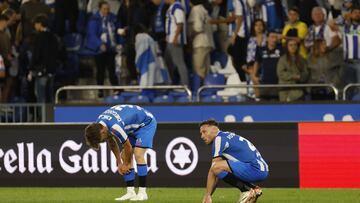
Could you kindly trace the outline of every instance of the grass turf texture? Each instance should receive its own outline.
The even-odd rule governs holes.
[[[69,203],[92,202],[96,203],[115,202],[114,198],[124,194],[126,188],[0,188],[0,203],[15,202],[27,203],[32,202],[40,203],[63,202]],[[304,202],[320,203],[351,202],[360,202],[360,189],[301,189],[274,189],[267,188],[263,189],[263,196],[259,197],[258,203],[291,203]],[[146,203],[197,203],[201,202],[204,189],[202,188],[151,188],[147,190],[150,199]],[[239,193],[236,189],[224,188],[218,188],[213,197],[213,203],[233,203],[237,201],[239,197]]]

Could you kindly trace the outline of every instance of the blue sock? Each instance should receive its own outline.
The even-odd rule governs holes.
[[[127,186],[129,187],[134,186],[135,174],[134,169],[130,169],[130,172],[126,173],[123,177],[125,181]]]
[[[221,171],[218,175],[217,173],[217,177],[220,179],[222,179],[228,175],[228,172],[226,171]]]
[[[138,176],[147,176],[147,165],[145,164],[138,164],[137,166],[137,170]]]

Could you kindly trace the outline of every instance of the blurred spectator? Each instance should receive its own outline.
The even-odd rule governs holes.
[[[136,70],[135,61],[135,37],[134,26],[139,25],[143,25],[148,28],[150,24],[151,20],[147,14],[146,6],[144,1],[136,0],[123,0],[117,14],[117,18],[119,23],[120,30],[119,28],[117,32],[122,36],[125,41],[123,45],[124,45],[124,54],[126,58],[126,62],[125,67],[127,68],[124,72],[126,71],[128,76],[125,83],[127,84],[131,83],[132,84],[136,84],[138,79]]]
[[[316,84],[332,84],[336,87],[341,87],[342,79],[341,81],[342,67],[342,59],[337,56],[335,52],[327,52],[326,47],[326,43],[324,39],[319,39],[315,41],[315,42],[310,53],[308,60],[308,65],[310,73],[309,83]],[[312,88],[312,99],[332,99],[335,97],[329,93],[326,88]]]
[[[308,31],[307,26],[304,22],[299,21],[299,10],[295,7],[289,9],[288,14],[288,21],[285,26],[282,32],[282,37],[284,38],[283,43],[284,44],[285,44],[286,40],[291,38],[297,40],[297,41],[300,45],[300,53],[303,58],[307,58],[307,52],[304,45],[304,41],[303,41]]]
[[[229,54],[231,55],[233,60],[234,66],[238,73],[241,81],[246,81],[245,73],[242,67],[246,62],[246,54],[248,40],[250,36],[251,16],[251,10],[246,0],[229,0],[228,5],[228,11],[231,12],[230,17],[235,22],[229,25],[229,36],[231,36],[231,43],[230,50]]]
[[[162,52],[164,52],[166,47],[166,39],[165,26],[166,16],[166,12],[168,8],[168,5],[165,5],[165,4],[164,0],[152,0],[153,5],[156,7],[156,11],[155,12],[152,16],[152,20],[153,19],[151,24],[152,32],[152,37],[153,35],[155,41],[157,41]]]
[[[118,85],[118,81],[115,72],[115,56],[116,38],[115,34],[117,26],[116,16],[110,12],[109,4],[105,1],[101,1],[99,4],[99,11],[94,14],[90,19],[88,23],[87,32],[87,48],[93,51],[95,55],[95,59],[97,72],[97,85],[104,85],[105,76],[105,72],[107,68],[111,85]],[[100,92],[100,96],[102,96]]]
[[[73,33],[77,31],[77,22],[79,14],[78,2],[74,0],[57,0],[55,1],[54,28],[54,32],[59,36],[64,36],[66,32],[70,32]]]
[[[0,87],[4,86],[0,100],[0,102],[7,102],[8,100],[9,93],[10,89],[9,82],[9,70],[11,66],[12,55],[11,54],[11,41],[10,37],[6,31],[7,29],[8,20],[7,16],[3,15],[0,15],[0,53],[2,61],[0,63],[1,68],[0,81],[3,85],[0,84]]]
[[[299,7],[300,21],[301,21],[307,24],[307,25],[311,25],[312,21],[312,12],[313,8],[320,6],[316,0],[296,0],[296,5],[294,5],[291,7],[296,6],[298,9]]]
[[[247,49],[247,60],[246,60],[248,64],[253,64],[255,60],[256,52],[257,48],[260,47],[265,47],[266,45],[267,38],[266,35],[266,27],[264,21],[260,19],[256,19],[258,20],[255,20],[252,26],[251,32],[251,36],[248,42]]]
[[[202,0],[192,0],[191,2],[193,6],[188,20],[190,33],[190,38],[192,42],[192,48],[193,48],[192,52],[193,68],[196,74],[203,79],[205,78],[209,70],[210,66],[210,52],[214,47],[212,26],[209,23],[210,17],[207,10],[205,9],[203,3],[206,1]]]
[[[7,25],[6,33],[10,39],[10,51],[7,58],[10,62],[9,67],[7,73],[4,91],[3,93],[3,97],[4,101],[8,101],[15,93],[16,85],[16,79],[18,75],[18,55],[16,51],[16,49],[14,45],[16,29],[17,22],[18,20],[16,12],[13,9],[9,8],[3,11],[3,15],[4,15],[8,18]],[[7,48],[0,48],[3,50],[9,49]],[[4,44],[3,43],[6,47],[9,45]]]
[[[98,6],[101,1],[104,1],[102,0],[88,0],[87,8],[87,12],[91,14],[97,13],[99,9]],[[120,4],[121,4],[119,0],[107,0],[108,5],[109,4],[111,14],[112,13],[117,13],[118,9],[119,11]],[[71,0],[69,1],[73,1],[75,0]]]
[[[20,27],[21,25],[21,39],[20,41],[26,40],[26,41],[30,40],[29,38],[33,33],[34,35],[34,28],[32,22],[32,21],[36,16],[40,14],[44,14],[48,16],[50,13],[50,8],[43,3],[38,0],[30,0],[25,3],[22,4],[20,8],[21,22]]]
[[[170,71],[173,82],[174,80],[174,72],[176,68],[180,76],[180,80],[182,85],[189,85],[189,80],[188,71],[184,61],[183,46],[187,44],[186,33],[186,19],[184,9],[181,4],[181,3],[175,0],[165,0],[165,4],[166,3],[170,5],[169,9],[167,10],[166,23],[167,46],[165,52],[165,57],[166,63]]]
[[[265,47],[258,47],[256,52],[256,56],[255,63],[253,70],[251,68],[248,70],[251,77],[255,85],[256,84],[278,84],[277,69],[277,65],[280,58],[282,54],[282,47],[278,39],[278,33],[273,31],[269,31],[267,35],[267,42]],[[263,88],[259,90],[256,90],[256,96],[265,99],[278,99],[278,90],[271,88]]]
[[[263,5],[262,3],[261,14],[262,18],[266,24],[267,30],[272,30],[277,32],[281,32],[287,18],[285,9],[282,4],[281,0],[264,0]]]
[[[136,38],[135,42],[136,54],[136,63],[137,69],[140,75],[139,84],[141,86],[150,86],[162,84],[170,84],[168,73],[166,68],[163,63],[163,60],[158,56],[159,48],[156,42],[147,32],[146,28],[142,25],[136,25],[135,28]],[[151,90],[143,90],[143,94],[147,94],[149,96],[150,93],[155,93]]]
[[[360,6],[352,7],[350,18],[350,22],[344,25],[344,42],[343,49],[344,47],[345,65],[345,77],[344,79],[346,84],[349,83],[360,83]]]
[[[213,0],[212,3],[212,10],[211,14],[212,20],[210,21],[213,25],[214,37],[215,48],[221,52],[226,53],[229,45],[228,35],[227,14],[227,1],[230,1],[228,0]]]
[[[34,39],[34,44],[32,52],[32,56],[30,64],[30,71],[28,75],[28,80],[30,81],[34,80],[35,88],[35,94],[37,102],[45,103],[53,101],[54,81],[54,75],[56,71],[60,64],[59,59],[60,51],[58,38],[49,30],[48,19],[46,15],[39,15],[34,18],[34,27],[37,33]]]
[[[4,10],[2,14],[8,17],[8,21],[7,32],[8,34],[11,38],[12,45],[16,44],[15,43],[16,30],[17,28],[19,18],[18,17],[17,13],[13,9],[9,8],[5,10]]]
[[[306,61],[299,53],[299,46],[296,40],[289,39],[286,43],[286,53],[279,60],[277,67],[277,75],[279,79],[279,84],[293,84],[306,83],[308,80],[309,73]],[[303,99],[304,95],[304,88],[285,88],[279,91],[279,99],[283,102],[287,102],[299,100]]]
[[[9,7],[14,10],[17,11],[19,11],[21,4],[21,0],[8,0]]]
[[[312,11],[312,15],[313,25],[310,26],[306,37],[305,38],[305,47],[310,50],[316,40],[319,39],[323,39],[326,41],[327,49],[332,50],[338,47],[341,43],[341,36],[340,32],[332,30],[329,25],[326,24],[325,17],[323,10],[321,7],[315,7]]]

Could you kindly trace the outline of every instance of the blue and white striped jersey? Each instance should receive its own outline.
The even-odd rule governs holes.
[[[173,43],[175,36],[178,24],[182,24],[183,28],[181,33],[177,40],[178,44],[184,45],[187,43],[186,34],[186,17],[184,9],[181,3],[181,2],[176,1],[175,3],[171,4],[167,11],[166,16],[166,41],[169,43]]]
[[[266,24],[266,29],[269,31],[274,31],[279,32],[281,33],[285,23],[286,19],[286,10],[287,9],[283,8],[282,13],[282,15],[276,12],[278,12],[276,8],[275,1],[273,0],[265,0],[261,8],[261,18]],[[283,19],[279,18],[279,16],[283,16]]]
[[[344,51],[345,59],[348,60],[360,60],[360,25],[351,25],[349,26],[345,26],[344,35]]]
[[[268,171],[268,165],[262,157],[260,153],[252,143],[243,137],[231,132],[225,132],[219,131],[219,132],[212,144],[212,150],[213,158],[220,157],[226,158],[226,159],[235,161],[239,161],[247,163],[251,163],[255,165],[258,164],[260,171]]]
[[[125,142],[129,135],[130,135],[136,130],[150,123],[154,117],[151,113],[141,107],[134,105],[118,105],[114,106],[100,114],[96,122],[101,124],[107,128],[111,133],[115,135],[120,139],[121,143]]]
[[[250,32],[252,21],[251,9],[249,7],[246,0],[229,0],[227,3],[227,11],[230,16],[234,16],[233,15],[242,17],[242,22],[239,30],[236,34],[240,37],[244,38],[245,37],[250,37]],[[236,22],[234,21],[228,25],[228,35],[229,37],[233,35],[236,27]]]

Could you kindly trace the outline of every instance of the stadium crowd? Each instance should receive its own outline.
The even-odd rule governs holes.
[[[54,91],[61,86],[79,83],[81,77],[89,77],[86,70],[80,67],[89,64],[94,67],[97,85],[103,85],[107,77],[112,85],[140,85],[179,84],[188,85],[193,91],[202,85],[210,73],[234,72],[235,76],[229,84],[332,84],[336,87],[340,88],[349,83],[360,83],[360,12],[360,0],[178,0],[6,0],[0,0],[0,73],[1,103],[14,102],[15,97],[25,102],[52,102]],[[306,89],[261,89],[255,88],[245,94],[251,97],[266,100],[294,101],[304,99]],[[327,88],[314,88],[309,91],[312,98],[330,99],[331,95]]]

